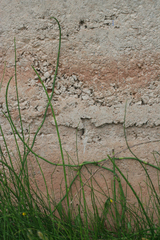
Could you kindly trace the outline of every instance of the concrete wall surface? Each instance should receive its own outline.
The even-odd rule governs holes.
[[[160,20],[160,0],[91,0],[31,0],[0,0],[0,81],[2,78],[6,62],[5,73],[0,94],[0,122],[10,149],[14,152],[15,148],[14,138],[10,127],[2,112],[6,112],[5,99],[5,91],[8,81],[14,74],[14,63],[15,59],[14,46],[14,36],[16,40],[17,58],[17,72],[19,95],[24,132],[27,138],[30,132],[30,141],[32,140],[36,131],[42,122],[47,103],[47,97],[37,76],[30,65],[33,65],[42,78],[48,93],[52,91],[58,48],[59,34],[58,25],[52,17],[56,17],[61,24],[62,40],[59,68],[52,102],[59,128],[63,147],[77,165],[76,140],[76,133],[77,138],[80,163],[87,161],[97,161],[112,153],[113,148],[116,154],[126,148],[123,126],[126,100],[127,100],[127,115],[126,122],[128,142],[130,146],[140,143],[146,143],[132,148],[139,158],[155,165],[155,161],[151,151],[160,151],[160,145],[158,141],[160,137],[160,34],[159,26]],[[49,107],[45,122],[36,139],[34,151],[46,159],[55,163],[59,161],[60,153],[54,120]],[[140,182],[143,186],[144,175],[143,168],[134,160],[123,160],[118,163],[125,173],[129,172],[129,180],[133,180],[133,184],[137,190]],[[8,97],[9,107],[14,122],[20,132],[20,124],[18,114],[16,98],[14,76],[10,84]],[[53,179],[56,189],[58,189],[64,171],[58,167]],[[40,160],[48,181],[54,168],[42,160]],[[35,168],[35,174],[43,189],[44,187],[36,162],[32,161]],[[130,152],[125,150],[117,156],[131,156]],[[156,182],[155,169],[150,169],[151,175]],[[4,148],[2,135],[0,132],[0,140]],[[55,190],[58,198],[60,190]],[[65,162],[69,161],[65,153]],[[109,160],[104,165],[110,166]],[[97,178],[101,182],[100,177],[97,172]]]

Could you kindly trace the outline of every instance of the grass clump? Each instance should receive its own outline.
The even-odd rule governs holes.
[[[52,92],[50,98],[41,78],[33,66],[33,68],[41,83],[47,97],[48,101],[43,119],[35,134],[31,145],[29,145],[29,137],[26,141],[22,120],[19,98],[17,81],[16,60],[16,43],[14,40],[15,50],[15,82],[17,102],[20,125],[20,132],[17,128],[12,119],[9,108],[8,99],[8,90],[12,78],[9,79],[6,89],[6,112],[3,113],[11,128],[20,164],[15,169],[14,157],[8,146],[1,124],[0,129],[4,147],[0,146],[0,233],[1,239],[9,240],[18,239],[30,239],[56,240],[67,239],[144,239],[160,239],[160,204],[159,193],[156,189],[147,170],[146,166],[153,168],[157,171],[158,181],[160,168],[157,160],[158,152],[153,153],[157,164],[156,166],[143,161],[134,154],[128,144],[125,129],[126,110],[124,118],[124,134],[128,148],[133,156],[129,158],[117,158],[115,154],[104,159],[93,162],[84,162],[80,164],[78,160],[78,149],[77,152],[77,164],[71,164],[71,159],[68,154],[68,164],[65,163],[61,140],[56,119],[51,101],[54,93],[54,88],[58,69],[61,43],[61,29],[58,20],[54,18],[59,26],[59,46],[57,58],[57,63],[54,78]],[[47,112],[50,106],[55,123],[62,161],[61,163],[52,163],[32,150],[37,136],[45,121]],[[131,159],[138,162],[143,169],[147,177],[146,185],[149,195],[147,202],[137,194],[132,184],[117,165],[116,160],[126,160]],[[39,159],[57,167],[62,167],[64,176],[65,185],[65,189],[59,202],[55,202],[49,191],[45,177]],[[35,179],[31,179],[28,170],[30,162],[29,157],[31,153],[34,156],[44,181],[46,191],[46,195],[41,191]],[[96,180],[95,176],[99,169],[103,169],[102,178],[106,186],[106,190],[103,189]],[[136,204],[129,204],[127,200],[127,188],[131,191],[136,200]],[[112,187],[110,192],[105,175],[105,172],[112,174]],[[104,163],[107,159],[111,162],[112,168],[105,167]],[[74,173],[72,178],[68,182],[67,175],[69,171]],[[90,204],[88,204],[86,189],[90,190]],[[96,167],[96,171],[92,174],[91,166]],[[73,194],[72,189],[73,185],[76,189],[76,194]],[[75,199],[79,201],[76,208],[74,203]],[[90,176],[88,179],[84,173],[83,169]],[[19,140],[24,147],[20,147]],[[121,182],[125,182],[125,188],[123,183]],[[79,187],[76,184],[78,181]],[[2,79],[0,87],[3,81]]]

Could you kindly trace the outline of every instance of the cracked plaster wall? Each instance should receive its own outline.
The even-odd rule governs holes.
[[[1,0],[0,19],[0,79],[2,79],[4,65],[6,61],[6,70],[0,94],[0,119],[3,130],[12,150],[14,150],[13,137],[11,130],[1,111],[6,112],[5,101],[5,91],[8,79],[14,74],[14,37],[16,38],[17,52],[17,67],[20,101],[24,131],[27,137],[30,130],[31,140],[42,120],[47,102],[46,96],[40,83],[31,66],[33,65],[42,78],[49,94],[51,93],[56,63],[59,33],[56,22],[49,18],[53,16],[59,20],[62,30],[62,43],[58,75],[56,80],[55,93],[52,100],[62,140],[63,146],[76,162],[76,130],[78,126],[77,136],[80,162],[87,161],[95,161],[104,158],[114,150],[118,152],[126,148],[123,129],[125,103],[128,99],[126,127],[129,144],[133,145],[144,141],[154,141],[160,139],[160,60],[160,33],[159,29],[160,15],[160,2],[147,0],[121,0],[95,1],[80,0],[74,1],[70,0],[24,1],[18,1]],[[34,149],[37,153],[51,161],[57,162],[60,157],[54,122],[49,108],[45,123],[37,138]],[[151,143],[134,148],[135,153],[140,157],[152,163],[154,159],[150,153],[154,150],[160,151],[159,143]],[[141,167],[137,168],[137,164],[132,161],[124,162],[120,165],[126,171],[131,171],[130,178],[137,179],[135,186],[144,179]],[[17,106],[16,102],[14,81],[12,79],[9,91],[9,107],[14,121],[19,129]],[[50,167],[43,163],[46,174],[51,172]],[[130,154],[125,151],[122,156]],[[59,176],[55,180],[59,182]]]

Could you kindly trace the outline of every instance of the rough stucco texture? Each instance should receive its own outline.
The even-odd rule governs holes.
[[[107,0],[92,1],[82,0],[45,0],[22,1],[18,0],[0,0],[0,79],[2,79],[4,65],[6,61],[6,70],[0,94],[0,123],[10,147],[14,152],[13,136],[10,128],[2,112],[6,112],[5,101],[5,91],[8,80],[14,73],[14,37],[16,38],[17,56],[17,73],[22,117],[26,138],[30,130],[31,140],[43,118],[47,102],[47,98],[41,85],[31,65],[33,65],[42,78],[49,94],[51,93],[56,63],[59,36],[58,27],[54,19],[49,18],[53,16],[59,20],[62,30],[62,43],[59,68],[54,95],[52,101],[60,131],[63,146],[76,163],[76,130],[78,126],[77,136],[80,162],[87,161],[96,161],[106,157],[114,148],[115,153],[126,148],[123,128],[125,101],[128,100],[127,115],[126,121],[128,141],[131,146],[138,143],[160,139],[160,93],[160,33],[159,29],[160,17],[160,2],[148,0]],[[54,122],[49,108],[45,123],[36,140],[34,148],[36,152],[50,161],[59,162],[60,155]],[[130,172],[130,180],[133,180],[136,187],[144,178],[142,169],[134,162],[130,160],[119,163],[124,172]],[[160,151],[159,143],[151,143],[142,145],[133,149],[138,156],[146,161],[155,162],[151,153],[153,150]],[[20,129],[15,93],[14,77],[9,87],[9,107],[14,121],[19,129]],[[44,171],[49,177],[52,168],[43,162]],[[58,188],[62,175],[59,169],[55,179]],[[129,156],[129,152],[124,151],[121,156]],[[3,147],[2,135],[0,139]],[[34,170],[38,177],[38,171]]]

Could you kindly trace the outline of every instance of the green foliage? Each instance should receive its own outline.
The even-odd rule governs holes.
[[[68,163],[65,163],[64,156],[58,126],[51,101],[54,93],[54,88],[58,69],[61,43],[61,29],[58,20],[54,18],[59,26],[59,45],[56,68],[54,78],[52,92],[50,98],[41,78],[35,69],[33,68],[39,79],[47,96],[48,101],[43,119],[35,134],[31,145],[29,147],[29,138],[25,140],[19,100],[17,80],[16,61],[16,43],[14,40],[15,48],[15,83],[18,109],[21,131],[18,131],[12,119],[8,105],[8,91],[12,76],[8,82],[6,90],[6,102],[7,114],[3,112],[6,119],[10,125],[13,135],[18,155],[17,163],[19,160],[18,172],[13,163],[15,159],[13,155],[10,151],[1,124],[0,131],[3,139],[4,151],[0,145],[0,231],[1,239],[9,240],[20,239],[18,240],[27,239],[59,240],[66,239],[134,239],[160,239],[160,203],[159,194],[155,189],[155,187],[146,168],[146,164],[157,171],[158,181],[160,168],[156,156],[160,154],[155,151],[154,156],[157,166],[145,162],[138,158],[131,150],[128,144],[125,128],[126,112],[124,118],[124,133],[127,146],[133,156],[129,158],[116,158],[114,154],[96,162],[86,162],[79,164],[77,140],[76,141],[77,163],[74,163],[68,154]],[[37,136],[45,121],[47,112],[49,106],[51,109],[53,118],[54,118],[61,155],[61,163],[52,163],[32,150],[35,143]],[[142,166],[147,178],[146,185],[149,195],[149,199],[147,203],[138,195],[133,187],[116,163],[117,160],[125,160],[130,159],[137,162]],[[57,204],[49,193],[47,183],[43,171],[39,162],[40,159],[56,167],[63,167],[65,186],[65,193]],[[31,152],[34,156],[44,181],[46,192],[46,196],[39,188],[35,178],[31,185],[31,179],[28,172],[28,167],[30,163],[29,156]],[[91,165],[103,170],[102,178],[106,184],[106,191],[99,185],[94,175],[90,170]],[[127,188],[131,190],[137,202],[134,205],[127,202]],[[105,177],[105,172],[109,172],[113,174],[112,183],[112,191],[110,191]],[[76,197],[78,200],[78,207],[74,206],[75,197],[72,192],[72,187],[75,184],[77,190]],[[86,186],[91,191],[90,200],[91,204],[89,206],[85,190]],[[106,168],[103,163],[109,159],[113,166],[113,169]],[[67,177],[67,171],[74,173],[72,178],[68,182]],[[83,168],[91,175],[90,179],[86,179]],[[23,151],[20,150],[19,139],[23,145]],[[122,184],[122,179],[126,184],[126,190]],[[102,199],[97,197],[97,194],[102,197]],[[79,183],[79,188],[75,183]],[[0,89],[3,81],[2,78]],[[98,191],[95,186],[99,187]]]

